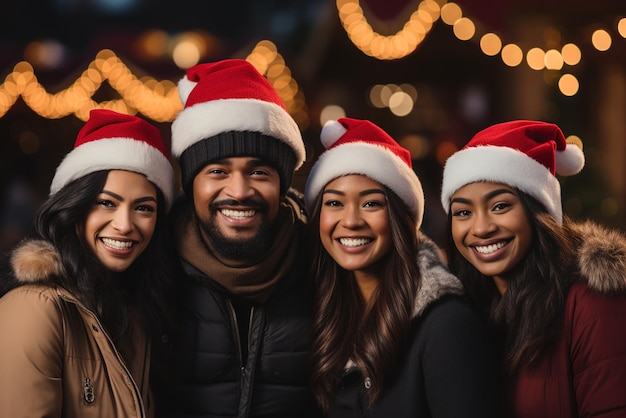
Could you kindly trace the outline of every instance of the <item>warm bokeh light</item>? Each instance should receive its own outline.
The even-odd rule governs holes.
[[[440,3],[446,3],[442,0],[422,0],[419,4],[417,9],[399,31],[394,34],[386,35],[375,32],[363,12],[358,0],[337,0],[336,4],[340,20],[349,38],[357,48],[367,55],[382,60],[392,60],[402,58],[412,53],[424,40],[434,24],[440,17]]]
[[[161,30],[150,30],[142,35],[138,42],[138,52],[150,58],[155,59],[160,58],[166,55],[168,47],[169,37],[167,33]]]
[[[498,54],[501,50],[502,46],[502,42],[499,36],[493,33],[487,33],[481,37],[480,44],[481,49],[484,54],[490,56],[494,56]]]
[[[386,107],[386,105],[382,100],[382,91],[385,86],[381,84],[376,84],[378,85],[375,85],[370,89],[369,96],[370,103],[375,107],[378,108],[382,108]]]
[[[148,76],[139,79],[110,49],[101,50],[88,67],[69,87],[55,93],[50,93],[38,82],[33,66],[28,62],[24,61],[17,63],[0,86],[0,118],[15,104],[19,96],[36,114],[49,119],[58,119],[72,114],[83,121],[87,119],[90,110],[96,108],[105,108],[128,114],[139,113],[157,122],[171,122],[182,107],[176,84],[168,79],[160,81]],[[248,59],[275,87],[290,113],[301,129],[308,127],[309,119],[304,95],[273,43],[266,41],[261,41],[255,46]],[[96,102],[93,97],[105,81],[120,95],[118,99]],[[33,148],[36,142],[26,137],[21,144],[25,152]]]
[[[501,52],[501,56],[504,63],[509,66],[512,67],[518,66],[522,61],[523,59],[523,53],[521,49],[518,45],[514,44],[508,44],[503,47]]]
[[[410,96],[414,103],[417,100],[418,94],[416,87],[411,84],[407,83],[402,83],[404,84],[399,85],[400,90],[401,90]]]
[[[546,51],[545,58],[545,65],[547,69],[552,70],[558,70],[562,69],[563,65],[563,58],[560,52],[554,49]]]
[[[50,69],[56,69],[63,65],[66,55],[64,47],[58,42],[50,40],[48,41],[34,41],[29,43],[24,50],[24,59],[35,67]]]
[[[201,54],[196,44],[189,40],[182,40],[174,46],[172,54],[172,58],[174,62],[178,67],[182,69],[186,69],[195,65],[199,62]]]
[[[599,51],[606,51],[611,48],[612,40],[611,35],[607,31],[603,29],[597,29],[592,35],[591,41],[594,47]]]
[[[570,74],[565,74],[561,76],[558,82],[558,85],[560,92],[566,96],[572,96],[576,95],[579,89],[579,83],[577,79],[574,75]]]
[[[441,18],[443,22],[451,26],[455,24],[457,20],[462,19],[462,11],[459,5],[452,2],[448,2],[442,6],[441,11]]]
[[[398,91],[393,94],[389,99],[389,108],[391,112],[395,115],[400,117],[408,115],[413,109],[414,104],[412,99],[409,94],[403,91]]]
[[[453,31],[456,37],[460,40],[464,41],[469,40],[474,36],[475,32],[475,25],[470,19],[466,18],[461,18],[456,21],[453,26]]]
[[[626,38],[626,18],[621,18],[618,22],[617,29],[618,27],[618,33],[624,38]]]
[[[569,135],[566,139],[566,143],[570,144],[574,144],[580,148],[582,151],[583,149],[583,142],[581,138],[579,136],[575,135]]]
[[[400,85],[392,84],[378,84],[371,87],[369,91],[369,100],[372,105],[377,108],[383,108],[388,107],[391,112],[397,116],[406,116],[412,111],[418,96],[418,91],[412,84],[404,83]]]
[[[397,85],[393,84],[389,84],[382,86],[382,87],[380,91],[380,100],[384,107],[388,107],[390,98],[396,91],[399,91],[399,87]]]
[[[289,68],[273,43],[264,39],[258,43],[246,59],[253,64],[260,73],[264,74],[276,89],[289,112],[301,129],[305,129],[309,124],[309,117],[304,94],[299,85],[293,77]]]
[[[526,61],[530,68],[534,70],[543,70],[545,67],[545,52],[540,48],[536,47],[529,50],[526,55]]]
[[[582,55],[580,48],[576,44],[570,43],[563,46],[561,50],[561,54],[565,63],[570,66],[574,66],[580,63]]]
[[[171,120],[181,107],[175,84],[169,81],[159,82],[151,78],[137,79],[126,65],[110,50],[102,50],[84,72],[69,87],[56,93],[48,93],[38,81],[33,68],[28,62],[19,62],[0,87],[0,116],[6,113],[20,96],[33,111],[42,116],[51,119],[56,119],[72,114],[82,120],[86,120],[91,109],[96,108],[106,108],[125,113],[135,114],[139,110],[146,116],[156,121]],[[105,80],[120,94],[120,99],[104,101],[97,103],[91,98]]]
[[[322,127],[327,121],[334,120],[345,117],[346,113],[342,107],[338,105],[327,105],[322,109],[320,113],[320,117],[319,122]]]

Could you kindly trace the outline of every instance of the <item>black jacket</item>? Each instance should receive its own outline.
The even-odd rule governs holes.
[[[241,347],[237,316],[238,305],[242,302],[222,286],[189,264],[184,263],[186,274],[181,280],[181,328],[178,336],[165,336],[155,343],[155,362],[153,374],[157,417],[184,418],[245,417],[302,418],[319,416],[310,389],[310,363],[309,359],[311,307],[311,294],[306,285],[307,278],[302,260],[297,260],[289,275],[281,279],[266,303],[252,305],[247,333],[248,347]]]
[[[462,287],[460,281],[448,271],[439,259],[437,249],[431,241],[423,237],[418,257],[422,278],[421,286],[415,302],[413,318],[407,343],[399,357],[395,369],[383,384],[382,391],[369,410],[367,406],[368,378],[361,375],[360,371],[353,366],[347,369],[332,401],[329,418],[416,418],[492,418],[499,417],[499,409],[496,360],[491,348],[486,326],[462,298]]]

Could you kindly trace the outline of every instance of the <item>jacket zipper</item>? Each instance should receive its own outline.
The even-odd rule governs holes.
[[[241,341],[239,332],[239,328],[237,320],[237,315],[235,310],[230,300],[228,300],[228,307],[231,313],[231,322],[235,332],[234,332],[238,354],[240,370],[242,373],[246,366],[243,364],[243,357],[242,352]],[[242,378],[242,376],[239,377]]]
[[[246,372],[246,365],[243,363],[242,346],[236,312],[232,303],[229,299],[227,303],[231,313],[231,319],[233,326],[240,362],[240,390],[244,393],[243,381],[244,383],[244,375]],[[253,326],[253,321],[255,313],[255,307],[251,305],[250,314],[250,321],[248,327],[248,338],[246,344],[247,344],[248,360],[250,359],[251,353],[251,346],[250,344]],[[249,413],[250,402],[247,403],[242,413],[241,404],[239,406],[239,416],[247,417]],[[253,383],[250,384],[252,385],[248,390],[250,398],[251,394]],[[254,373],[250,369],[247,373]]]
[[[114,354],[119,363],[120,364],[130,380],[134,389],[136,396],[139,402],[140,411],[141,417],[146,417],[145,410],[142,398],[141,393],[133,377],[125,363],[122,358],[117,348],[113,343],[110,337],[100,322],[97,316],[90,310],[84,306],[81,302],[67,298],[66,296],[61,294],[60,297],[68,302],[76,305],[89,314],[96,323],[101,331],[104,335],[113,351]]]
[[[252,332],[254,315],[255,311],[255,307],[251,306],[249,321],[248,330],[248,339],[247,344],[248,352],[248,356],[249,358],[251,352],[251,348],[252,348],[250,344]]]

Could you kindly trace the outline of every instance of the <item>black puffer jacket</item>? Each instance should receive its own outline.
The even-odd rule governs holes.
[[[155,355],[154,384],[157,416],[170,418],[231,417],[303,418],[319,416],[310,389],[310,369],[309,352],[310,344],[311,294],[306,287],[306,274],[302,260],[296,260],[290,274],[281,280],[266,303],[253,305],[249,324],[247,353],[241,353],[235,298],[228,290],[189,264],[184,265],[187,275],[181,279],[182,293],[182,327],[179,337],[164,337],[161,342],[155,342]],[[247,355],[247,362],[242,359]]]

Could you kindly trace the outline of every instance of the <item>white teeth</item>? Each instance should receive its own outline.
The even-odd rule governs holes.
[[[245,218],[254,216],[256,212],[255,210],[249,210],[243,211],[239,210],[223,209],[222,208],[221,213],[225,216],[238,219],[243,219]]]
[[[130,248],[134,245],[132,241],[121,241],[115,240],[108,238],[101,238],[104,243],[104,244],[112,248],[120,250],[125,250]]]
[[[339,241],[342,245],[349,247],[354,247],[364,245],[372,241],[370,240],[372,239],[367,239],[363,238],[359,239],[345,238],[340,238]]]
[[[498,243],[485,246],[476,246],[475,248],[479,253],[484,254],[488,254],[493,252],[505,246],[507,242],[498,242]]]

